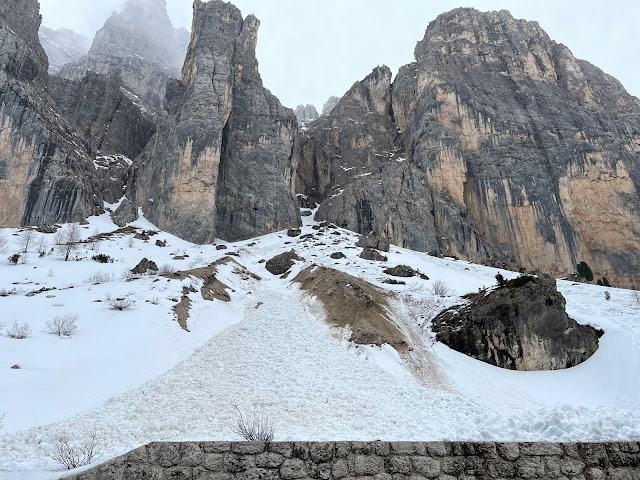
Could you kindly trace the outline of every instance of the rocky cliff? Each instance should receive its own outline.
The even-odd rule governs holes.
[[[575,59],[567,47],[553,42],[537,23],[514,19],[507,11],[482,13],[472,9],[456,9],[433,20],[415,50],[416,62],[401,68],[393,84],[389,70],[381,67],[351,89],[329,115],[320,120],[301,137],[297,190],[321,204],[318,216],[364,234],[372,230],[401,246],[462,257],[476,262],[539,270],[558,276],[573,271],[577,262],[585,260],[597,276],[603,275],[620,285],[636,282],[640,268],[640,193],[640,101],[626,93],[620,83],[589,63]]]
[[[106,21],[103,27],[97,32],[87,56],[76,63],[63,67],[59,73],[63,77],[77,81],[81,80],[87,70],[108,75],[114,73],[119,73],[123,85],[131,99],[140,107],[151,112],[161,110],[166,84],[169,78],[179,78],[181,68],[189,41],[189,33],[184,29],[175,29],[170,21],[166,8],[166,0],[128,0],[120,13],[114,12]]]
[[[259,22],[253,15],[244,19],[237,7],[219,0],[211,0],[206,3],[196,0],[191,40],[182,72],[182,79],[168,82],[164,103],[168,116],[160,122],[157,134],[153,137],[140,157],[129,190],[129,196],[142,206],[148,218],[160,227],[189,240],[202,243],[211,241],[216,237],[231,240],[246,238],[297,225],[301,222],[293,197],[293,182],[295,167],[293,154],[297,123],[292,111],[283,107],[277,99],[262,86],[255,54]]]
[[[0,227],[15,227],[26,224],[52,223],[79,220],[102,211],[102,193],[98,185],[94,167],[82,138],[75,134],[66,120],[57,113],[55,104],[45,90],[48,79],[48,59],[37,37],[40,21],[38,0],[7,0],[0,4],[0,188],[3,197],[0,203]]]
[[[305,105],[300,105],[296,108],[295,113],[297,120],[300,124],[304,124],[315,120],[319,118],[319,114],[314,106],[310,104]]]
[[[79,61],[82,57],[86,55],[91,45],[91,40],[68,29],[64,28],[56,30],[41,26],[39,33],[39,39],[49,59],[49,73],[54,74],[58,72],[63,65]]]

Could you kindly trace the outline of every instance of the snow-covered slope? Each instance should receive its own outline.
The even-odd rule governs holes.
[[[386,267],[404,263],[427,274],[431,279],[408,278],[405,285],[385,285],[381,264],[360,259],[354,233],[339,229],[314,230],[308,216],[302,234],[315,233],[318,241],[291,238],[282,232],[227,245],[227,250],[190,244],[161,231],[146,242],[123,232],[83,246],[76,261],[63,262],[57,253],[38,257],[39,233],[32,242],[26,265],[0,262],[0,290],[16,291],[0,300],[0,404],[0,412],[7,412],[0,435],[0,478],[58,479],[58,465],[49,457],[58,436],[63,434],[78,442],[97,431],[101,442],[100,461],[154,440],[233,440],[234,402],[245,412],[260,407],[275,422],[276,440],[440,440],[619,440],[640,438],[640,305],[631,291],[608,288],[612,300],[606,301],[603,287],[558,281],[571,317],[605,330],[598,351],[585,363],[567,370],[551,372],[510,372],[476,361],[433,341],[427,323],[440,309],[459,302],[458,296],[495,283],[495,269],[391,247]],[[409,361],[388,346],[355,346],[327,326],[319,301],[305,297],[291,278],[312,263],[342,270],[395,293],[393,304],[395,315],[413,335],[414,351]],[[204,300],[199,290],[202,281],[192,277],[180,280],[157,275],[134,277],[126,273],[145,256],[167,270],[184,270],[209,264],[229,255],[261,279],[244,274],[233,262],[219,267],[217,278],[229,287],[230,302]],[[306,260],[296,264],[287,280],[271,275],[261,261],[293,248]],[[79,314],[78,331],[68,339],[47,333],[46,321],[66,313]],[[197,291],[187,294],[192,302],[187,332],[178,325],[172,310],[187,287]],[[92,218],[82,230],[84,238],[118,229],[106,215]],[[33,334],[18,341],[5,335],[15,321],[29,323]],[[430,290],[435,280],[443,280],[454,291],[451,297],[435,297]],[[106,298],[131,298],[133,307],[122,311],[110,310]],[[114,263],[100,264],[90,260],[98,252],[114,257]],[[19,249],[15,230],[3,230],[10,238],[10,254]],[[143,219],[133,224],[139,231],[156,229]],[[342,251],[346,259],[331,260],[330,253]],[[154,245],[157,238],[168,243],[164,248]],[[29,296],[42,288],[55,289]],[[517,274],[501,271],[508,278]]]

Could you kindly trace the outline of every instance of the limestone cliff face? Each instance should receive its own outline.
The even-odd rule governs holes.
[[[87,56],[74,64],[66,65],[60,69],[59,75],[69,79],[80,81],[87,70],[108,75],[114,73],[119,74],[123,85],[129,96],[138,106],[151,112],[161,112],[166,82],[171,78],[179,78],[181,69],[189,39],[189,33],[184,29],[175,29],[170,21],[166,8],[166,0],[128,0],[120,13],[114,12],[106,21],[103,27],[97,32]]]
[[[245,238],[296,225],[300,222],[293,198],[293,147],[297,125],[293,112],[285,108],[262,86],[255,54],[259,21],[251,15],[244,20],[239,10],[232,5],[218,0],[212,0],[207,3],[197,0],[194,4],[192,35],[180,81],[169,81],[164,102],[168,117],[160,122],[157,133],[151,140],[141,156],[129,189],[129,196],[142,206],[149,219],[162,228],[194,242],[206,243],[217,237],[230,240]]]
[[[15,227],[28,224],[50,223],[79,220],[102,211],[102,194],[98,186],[94,168],[82,138],[76,135],[71,127],[56,111],[55,104],[46,92],[48,62],[38,38],[40,20],[38,0],[8,0],[0,3],[0,193],[0,227]]]
[[[66,64],[76,62],[86,55],[91,46],[91,39],[78,34],[71,30],[65,28],[54,30],[41,26],[39,33],[39,39],[47,55],[49,62],[49,74],[55,74]]]
[[[540,270],[558,276],[573,271],[576,263],[584,259],[599,277],[603,275],[621,285],[637,281],[640,268],[640,102],[626,92],[619,82],[588,63],[574,58],[567,48],[552,41],[537,23],[514,19],[507,11],[484,13],[471,9],[457,9],[437,17],[415,49],[416,62],[403,67],[392,84],[385,81],[391,103],[383,119],[373,113],[350,117],[361,132],[379,127],[386,137],[399,136],[394,145],[415,173],[421,191],[408,189],[401,197],[385,196],[391,207],[375,200],[375,195],[363,193],[372,208],[373,229],[395,243],[426,251],[434,246],[397,236],[397,229],[433,234],[439,252],[479,262]],[[347,158],[357,166],[368,165],[363,159],[373,148],[358,133],[336,132],[341,141],[328,158],[322,152],[330,130],[309,130],[300,155],[299,192],[310,194],[322,204],[318,216],[335,220],[346,218],[340,223],[361,232],[348,217],[357,217],[362,201],[354,199],[337,202],[331,195],[350,193],[352,185],[334,173]],[[350,91],[324,122],[342,128],[348,123],[339,105],[364,98],[360,91]],[[430,204],[433,221],[401,216],[398,206],[407,204],[421,211]],[[385,105],[386,92],[373,103]],[[378,188],[386,189],[382,178]]]

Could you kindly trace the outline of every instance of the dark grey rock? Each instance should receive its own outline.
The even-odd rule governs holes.
[[[399,265],[397,266],[388,268],[383,271],[386,274],[391,276],[408,278],[406,277],[413,277],[417,275],[421,278],[425,280],[429,280],[429,277],[416,270],[409,266],[403,265]]]
[[[165,247],[167,246],[165,241],[157,240],[156,239],[155,245],[159,247]]]
[[[453,349],[488,363],[504,368],[518,370],[554,370],[572,367],[588,359],[598,349],[598,339],[603,333],[590,326],[579,324],[568,316],[565,309],[565,298],[558,292],[554,279],[544,276],[537,277],[525,275],[509,281],[502,287],[488,293],[481,292],[471,297],[469,304],[458,306],[440,313],[432,322],[432,329],[436,334],[436,339]]]
[[[36,232],[47,234],[52,234],[56,233],[59,227],[55,225],[41,225],[36,228]]]
[[[147,233],[143,232],[141,233],[136,233],[134,236],[134,238],[140,240],[147,241],[151,238],[150,237]]]
[[[373,248],[381,251],[388,252],[389,250],[389,244],[388,240],[379,237],[375,235],[368,235],[360,238],[357,243],[356,246],[364,248]]]
[[[146,274],[150,270],[156,272],[159,270],[155,262],[151,261],[144,257],[135,268],[131,270],[132,273],[137,274]]]
[[[91,45],[91,39],[66,28],[55,30],[42,26],[39,28],[39,39],[48,57],[49,63],[49,73],[54,74],[58,72],[63,65],[79,61],[88,52]]]
[[[335,107],[339,103],[340,99],[339,97],[335,96],[330,96],[327,101],[323,104],[323,107],[321,115],[324,116],[328,115]]]
[[[138,218],[138,210],[136,206],[130,201],[128,199],[124,199],[120,204],[116,210],[110,214],[111,219],[116,225],[120,227],[124,227],[128,224],[137,220]]]
[[[376,250],[371,248],[364,248],[359,257],[364,259],[366,260],[379,261],[383,261],[383,262],[388,260],[387,257],[381,254]]]
[[[580,261],[587,260],[597,277],[606,276],[613,284],[636,284],[640,267],[640,246],[633,237],[640,228],[640,198],[636,192],[640,189],[640,149],[636,148],[640,127],[640,101],[627,93],[619,82],[588,63],[574,58],[567,48],[552,41],[536,22],[516,20],[506,11],[484,13],[462,7],[439,16],[430,25],[415,50],[416,61],[401,68],[392,85],[390,71],[381,66],[346,93],[332,111],[301,131],[298,146],[299,165],[296,191],[321,205],[316,216],[365,235],[371,231],[400,246],[513,269],[521,267],[558,276],[565,275]]]
[[[295,261],[304,261],[304,259],[300,257],[296,254],[294,250],[280,254],[272,258],[265,263],[265,268],[271,273],[275,275],[281,275],[287,272],[294,265]]]
[[[127,95],[142,109],[150,113],[154,112],[161,113],[167,81],[171,78],[179,78],[189,41],[189,33],[184,29],[175,29],[171,23],[164,0],[130,0],[125,3],[121,12],[114,12],[105,22],[104,26],[97,32],[87,55],[75,63],[66,65],[59,70],[58,74],[66,79],[80,80],[88,70],[106,75],[117,73],[120,77]]]
[[[330,258],[335,259],[341,259],[346,258],[345,254],[341,252],[335,252],[330,255]]]
[[[0,226],[11,227],[78,221],[103,211],[103,195],[92,163],[89,158],[88,147],[67,122],[57,114],[54,102],[44,89],[48,81],[48,59],[38,40],[38,31],[40,24],[39,6],[36,0],[8,0],[0,3],[0,117],[0,156],[2,167],[0,171],[0,191],[4,192],[0,206]]]
[[[168,82],[165,104],[169,117],[159,123],[158,132],[141,155],[128,191],[144,209],[146,216],[158,226],[185,239],[199,243],[209,243],[217,237],[231,242],[301,225],[293,194],[293,150],[297,123],[293,112],[285,107],[261,84],[255,52],[259,22],[253,15],[244,19],[237,8],[220,0],[213,0],[206,3],[199,0],[194,5],[194,29],[181,80]]]
[[[313,105],[307,104],[309,105],[300,105],[296,108],[295,113],[298,123],[302,125],[316,120],[320,117],[316,109]]]
[[[217,245],[216,248],[216,250],[220,251],[221,250],[225,250],[229,248],[225,245]]]
[[[301,235],[301,229],[299,228],[292,228],[287,231],[287,236],[292,237],[297,237]]]

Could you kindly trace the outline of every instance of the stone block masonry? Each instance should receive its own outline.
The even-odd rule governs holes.
[[[403,442],[346,442],[276,442],[270,443],[212,442],[152,443],[79,474],[66,477],[62,480],[296,480],[306,479],[327,480],[410,480],[437,479],[455,480],[506,479],[602,480],[640,480],[640,442],[583,443]]]

